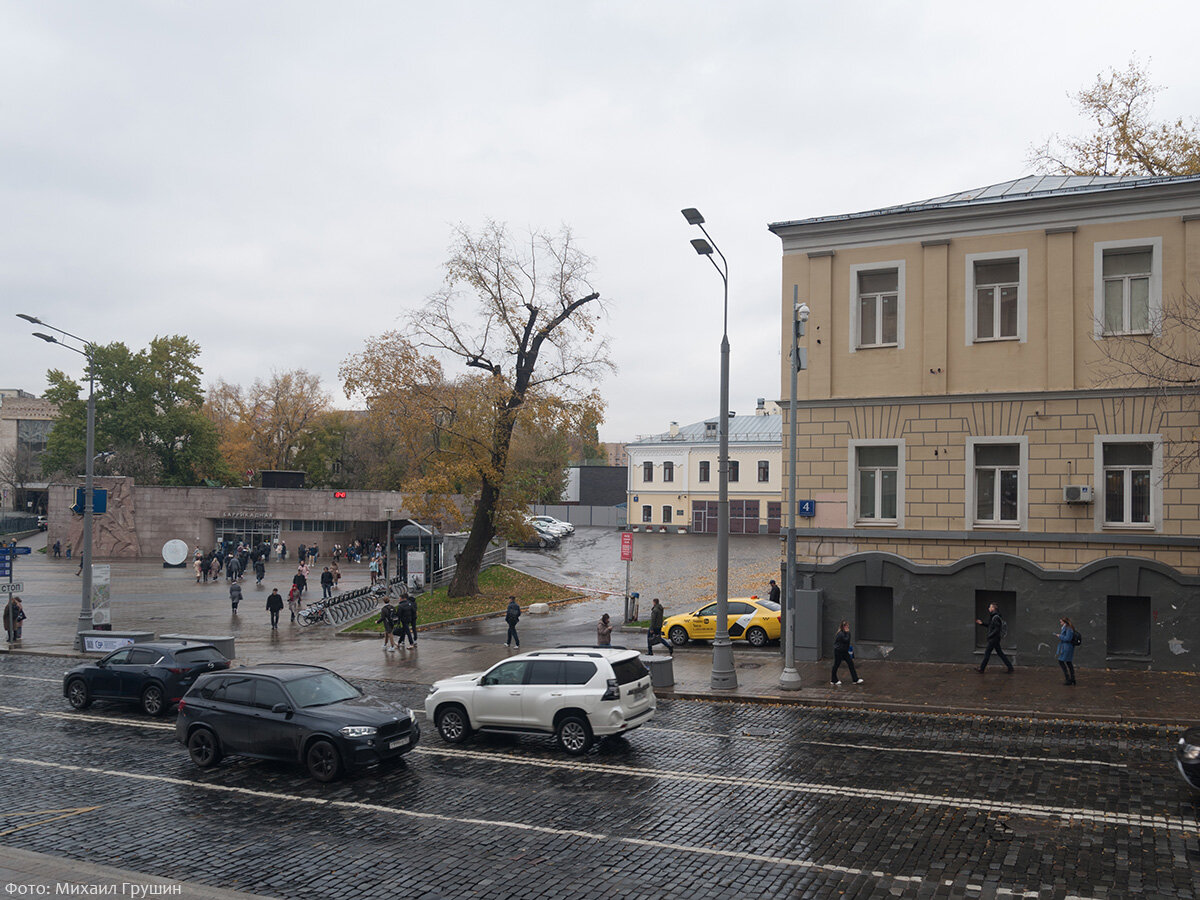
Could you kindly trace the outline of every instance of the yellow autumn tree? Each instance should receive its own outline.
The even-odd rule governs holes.
[[[594,385],[612,368],[607,338],[598,331],[603,308],[589,281],[594,261],[577,247],[569,229],[533,232],[515,238],[502,223],[488,222],[477,234],[462,225],[455,230],[443,288],[407,317],[407,328],[368,339],[363,351],[348,358],[339,370],[347,397],[362,399],[371,417],[394,423],[411,465],[403,489],[419,497],[419,515],[448,523],[462,518],[470,522],[470,533],[448,593],[452,597],[475,595],[484,552],[495,535],[520,533],[524,509],[531,496],[532,479],[515,477],[514,434],[545,432],[566,434],[597,418],[604,405]],[[456,498],[466,498],[468,509],[458,509]]]

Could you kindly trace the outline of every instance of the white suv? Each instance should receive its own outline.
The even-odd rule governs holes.
[[[432,685],[425,706],[427,716],[447,743],[461,743],[475,730],[517,733],[554,734],[560,746],[569,754],[584,754],[596,738],[624,733],[650,721],[657,705],[649,674],[636,650],[603,647],[579,648],[532,651],[508,658],[485,671],[441,680]]]

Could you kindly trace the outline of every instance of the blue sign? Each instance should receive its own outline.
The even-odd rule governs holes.
[[[98,514],[105,513],[107,505],[107,489],[99,488],[93,488],[93,513]],[[84,510],[84,503],[85,499],[84,494],[85,489],[81,487],[77,487],[75,493],[75,502],[71,507],[71,511],[77,514],[83,514]]]
[[[801,517],[814,517],[816,512],[815,501],[809,499],[798,501],[797,510],[797,514]]]
[[[6,562],[4,563],[0,563],[0,576],[11,576],[11,566]]]

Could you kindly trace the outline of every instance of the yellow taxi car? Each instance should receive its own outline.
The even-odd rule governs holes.
[[[729,637],[734,640],[744,640],[756,647],[764,646],[769,640],[778,640],[781,634],[780,605],[766,599],[753,596],[741,598],[730,598],[727,602],[727,616]],[[676,646],[683,646],[690,640],[712,640],[715,636],[717,621],[715,601],[694,611],[665,618],[663,629],[665,636]]]

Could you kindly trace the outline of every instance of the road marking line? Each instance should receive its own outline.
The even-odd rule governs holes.
[[[736,860],[763,863],[853,877],[867,877],[910,885],[927,884],[925,876],[892,874],[870,869],[819,863],[808,860],[664,841],[656,838],[648,839],[530,824],[507,820],[490,820],[400,809],[366,802],[307,797],[197,781],[169,776],[145,774],[49,762],[16,757],[0,757],[0,761],[58,770],[160,783],[264,799],[299,803],[314,806],[365,811],[389,816],[402,817],[450,824],[502,828],[561,837],[572,837],[599,842],[608,842]],[[1027,891],[1019,896],[1030,896]]]
[[[860,798],[866,800],[903,803],[1063,821],[1072,823],[1087,822],[1103,825],[1156,828],[1187,834],[1200,834],[1200,823],[1163,815],[1112,813],[1082,808],[1055,807],[1046,805],[862,788],[841,785],[784,781],[771,778],[756,778],[596,763],[584,761],[541,760],[459,749],[417,747],[411,752],[423,755],[459,757],[552,769],[587,770],[611,774],[679,781],[697,781],[709,786],[716,784],[732,787],[750,787],[770,791]]]
[[[642,726],[643,730],[713,737],[724,739],[737,738],[753,741],[780,743],[790,746],[803,745],[830,747],[846,751],[865,750],[877,752],[936,755],[997,760],[1059,764],[1099,766],[1126,769],[1129,764],[1095,760],[1052,757],[1017,756],[968,751],[956,751],[921,748],[906,748],[878,745],[870,745],[845,742],[809,740],[742,734],[721,734],[717,732],[700,731],[650,725]]]
[[[5,673],[0,673],[0,677],[23,680],[47,682],[59,684],[61,683],[62,679],[58,678],[47,678],[28,676],[13,675]]]
[[[36,717],[108,724],[122,725],[122,726],[174,731],[175,725],[169,723],[144,721],[98,716],[80,712],[57,712],[41,711],[24,708],[0,706],[0,713],[11,713],[32,715]]]
[[[0,818],[4,818],[37,815],[46,815],[57,813],[49,818],[23,825],[0,832],[0,838],[23,830],[100,809],[100,805],[79,808],[60,810],[48,810],[36,812],[16,813],[0,813]]]

